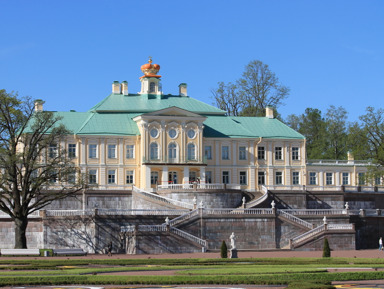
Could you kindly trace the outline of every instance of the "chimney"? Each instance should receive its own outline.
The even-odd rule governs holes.
[[[187,94],[187,84],[185,83],[181,83],[179,86],[179,95],[181,96],[185,96],[186,98]]]
[[[347,154],[348,163],[353,163],[354,161],[354,157],[352,153],[353,152],[348,151]]]
[[[43,111],[43,104],[45,103],[44,101],[40,99],[36,99],[34,103],[35,110],[36,112],[39,111]]]
[[[273,107],[269,106],[267,106],[265,110],[266,114],[265,116],[268,118],[272,119],[274,118],[274,114]]]
[[[121,86],[119,82],[118,81],[114,81],[112,85],[112,93],[117,94],[121,94]]]
[[[122,94],[124,95],[128,95],[128,82],[126,81],[124,81],[121,83],[122,87]]]

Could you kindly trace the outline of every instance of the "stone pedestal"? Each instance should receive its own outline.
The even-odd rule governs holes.
[[[230,249],[230,258],[238,258],[237,251],[237,249]]]

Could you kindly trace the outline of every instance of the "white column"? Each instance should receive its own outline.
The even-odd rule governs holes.
[[[201,168],[200,166],[200,183],[205,184],[206,182],[205,167],[206,166],[202,166]]]
[[[256,190],[255,177],[255,168],[251,168],[249,171],[248,182],[249,180],[249,186],[252,191],[255,190]]]
[[[168,168],[167,166],[163,166],[162,171],[161,183],[159,184],[164,185],[168,184]]]
[[[215,154],[216,162],[216,166],[219,166],[220,162],[220,145],[219,141],[216,140],[215,143]]]
[[[232,155],[233,165],[236,166],[237,164],[237,157],[238,159],[237,152],[237,142],[235,141],[233,141],[231,142],[232,146]],[[235,181],[234,183],[236,183]]]
[[[100,160],[100,164],[103,165],[105,164],[105,139],[101,139],[99,143],[100,150],[99,155]]]
[[[319,181],[319,186],[324,186],[324,173],[325,172],[321,171],[319,173],[318,171]]]
[[[184,184],[188,184],[189,182],[189,168],[190,167],[186,166],[184,168],[184,173],[183,182]]]
[[[123,165],[124,161],[124,140],[122,139],[117,140],[119,141],[119,154],[118,152],[119,160],[119,165]]]
[[[148,166],[144,166],[145,176],[144,174],[145,183],[145,187],[147,191],[151,190],[151,168]]]
[[[285,177],[285,182],[283,179],[283,184],[286,185],[292,185],[291,178],[291,169],[287,168],[286,169],[284,173],[285,176],[282,177]]]
[[[335,184],[336,186],[340,186],[340,172],[336,172],[335,175]]]
[[[80,165],[85,165],[86,163],[86,138],[81,138],[80,143],[79,141],[80,161]]]
[[[253,166],[255,165],[255,143],[254,141],[250,141],[249,149],[250,165]]]
[[[273,162],[273,151],[272,151],[273,149],[272,142],[268,142],[267,144],[266,142],[267,154],[267,162],[268,166],[272,166]]]
[[[290,153],[291,147],[290,149],[290,145],[289,142],[286,146],[285,151],[285,155],[282,156],[285,158],[285,165],[288,166],[290,165],[290,160],[291,158]],[[283,151],[284,149],[284,144],[283,146]]]

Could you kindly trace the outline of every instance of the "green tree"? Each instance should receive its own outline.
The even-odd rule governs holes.
[[[258,60],[250,62],[245,68],[241,78],[235,82],[237,84],[228,83],[227,85],[222,82],[219,82],[219,87],[213,91],[215,105],[220,108],[227,111],[229,115],[252,116],[264,116],[266,106],[271,106],[276,109],[283,104],[283,100],[289,95],[289,88],[281,84],[275,74],[267,67],[269,66]]]
[[[59,124],[60,119],[51,112],[34,111],[34,103],[29,97],[21,98],[15,93],[8,93],[4,90],[0,90],[0,167],[1,171],[0,178],[0,210],[11,217],[15,225],[15,248],[27,248],[26,231],[28,223],[28,216],[34,212],[41,209],[55,200],[62,199],[74,194],[82,187],[81,177],[76,181],[70,177],[75,175],[75,169],[70,158],[66,156],[65,150],[60,147],[59,142],[70,133],[64,126]]]
[[[339,159],[345,159],[347,152],[347,123],[346,125],[347,117],[347,111],[342,107],[335,108],[332,104],[328,109],[326,115],[325,123],[326,129],[325,140],[324,140],[327,144],[327,149],[325,152],[325,158],[338,160]]]
[[[322,257],[324,258],[325,257],[331,257],[331,252],[328,240],[327,238],[324,238],[323,249],[323,253]]]
[[[221,253],[221,258],[228,258],[228,251],[227,246],[225,241],[223,239],[221,246],[220,255]]]

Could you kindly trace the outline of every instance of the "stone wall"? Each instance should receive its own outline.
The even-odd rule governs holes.
[[[44,240],[45,234],[42,222],[40,217],[35,219],[31,219],[28,224],[27,231],[26,235],[28,248],[44,248]],[[0,220],[0,248],[9,249],[14,248],[15,241],[15,237],[14,222],[9,218],[5,218]]]
[[[312,241],[311,241],[300,247],[295,250],[302,251],[322,251],[324,243],[324,238],[327,238],[331,250],[355,250],[356,248],[355,238],[355,234],[351,233],[335,233],[331,234],[327,233]],[[332,252],[331,255],[332,257]]]

